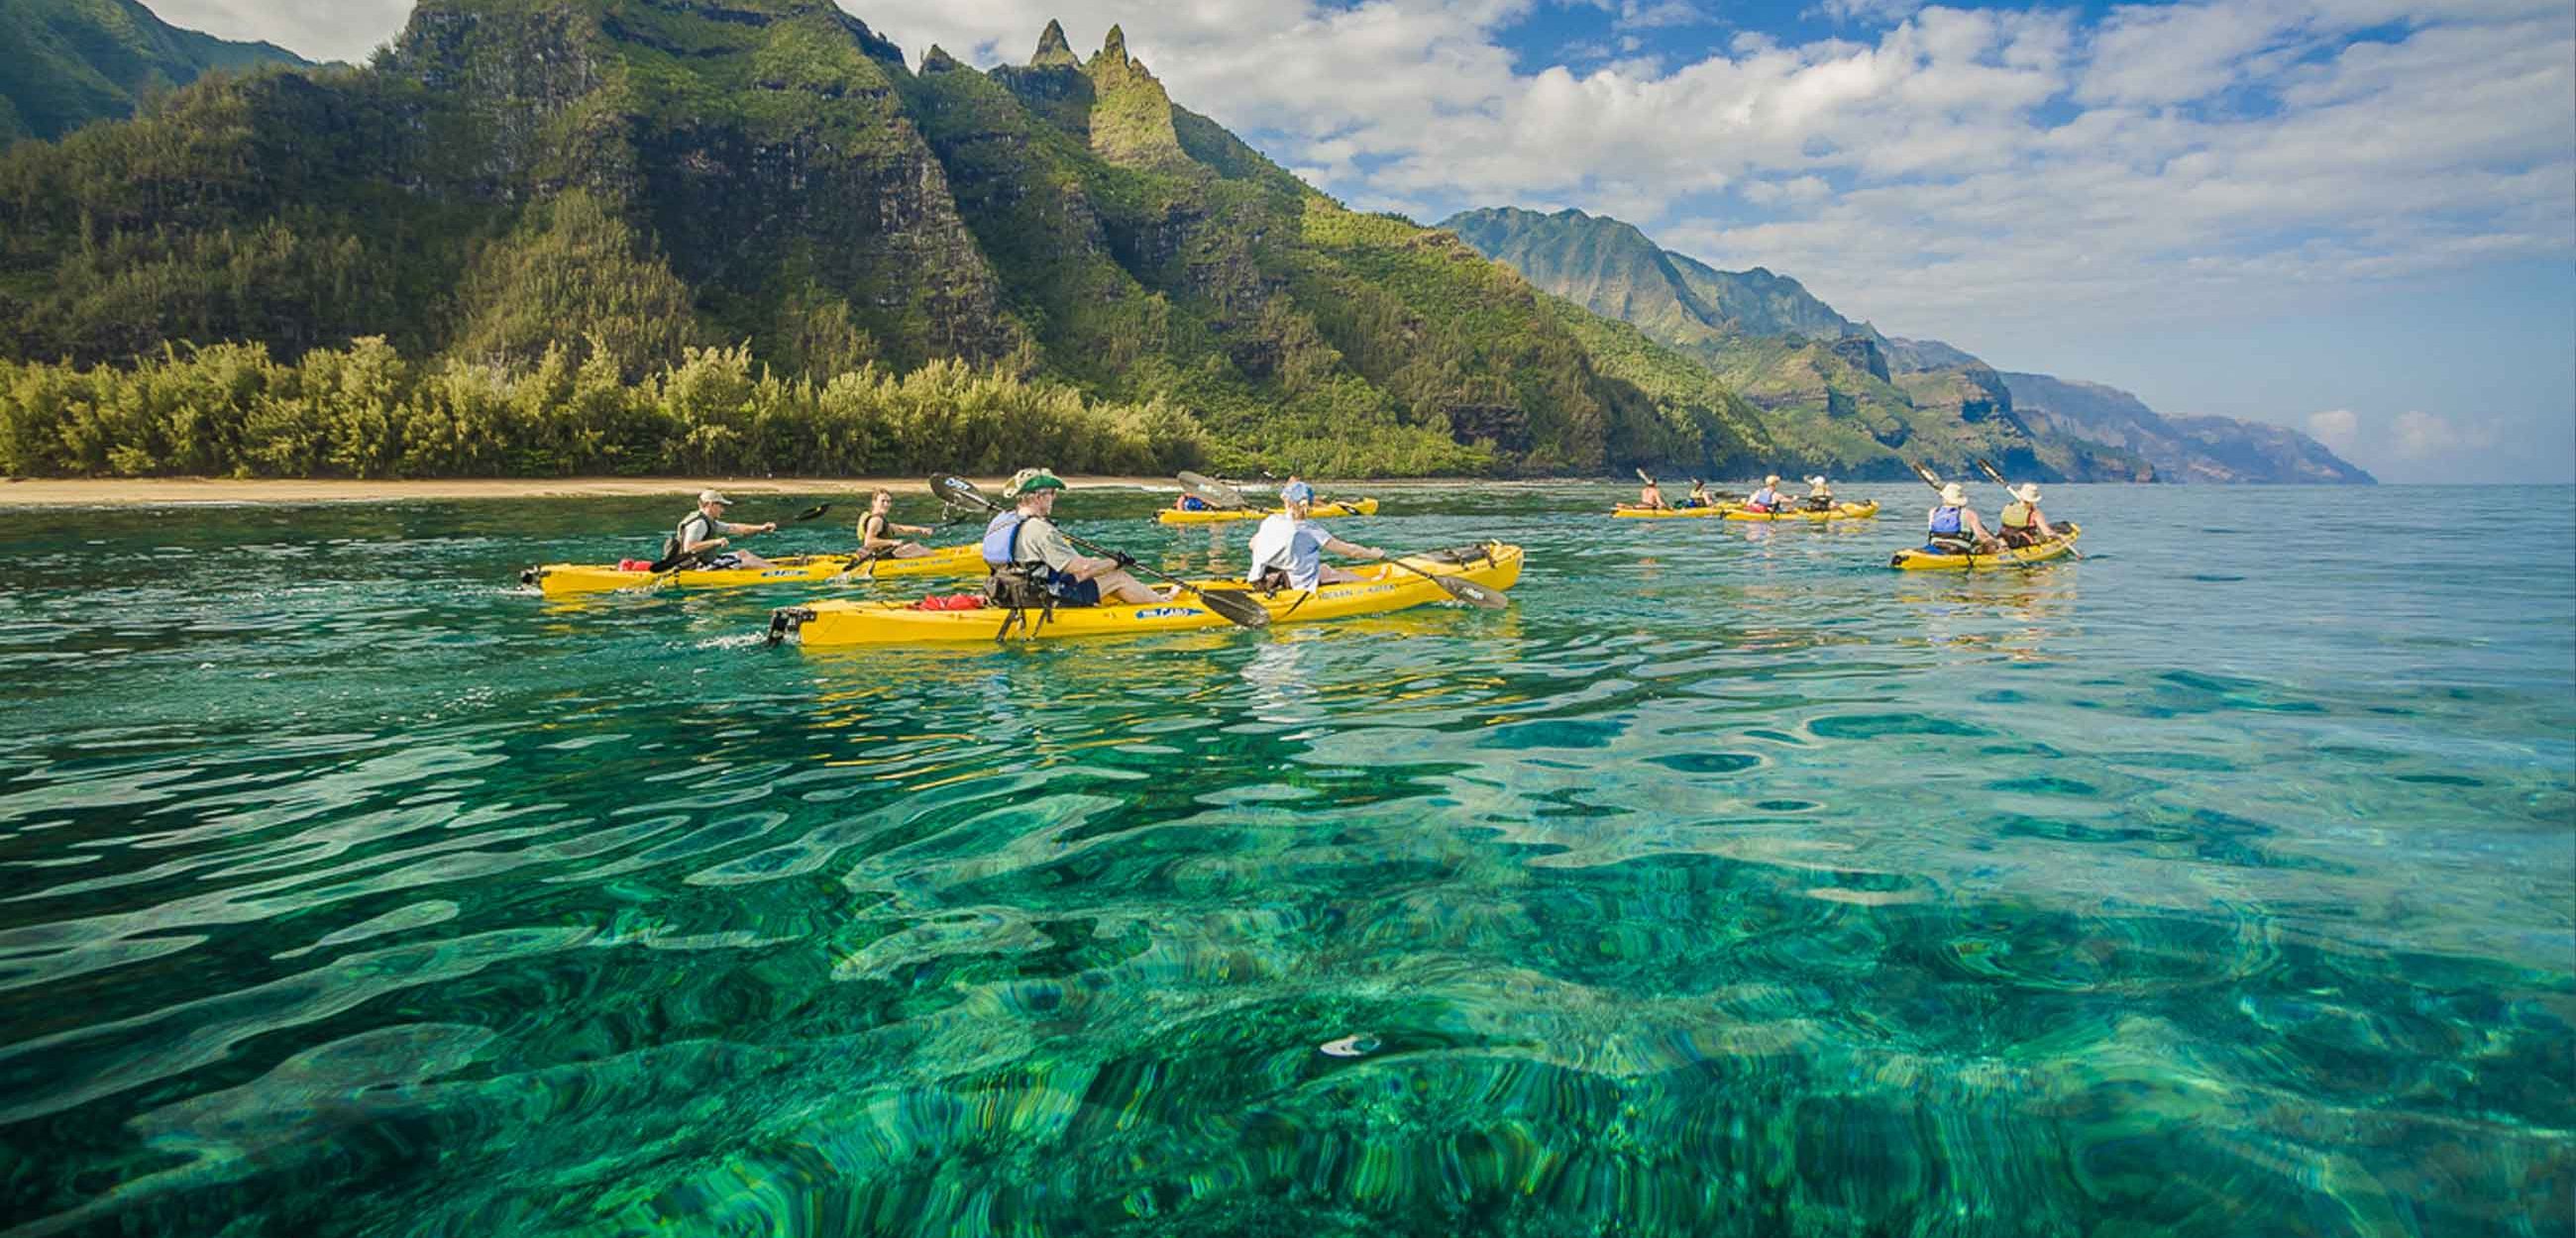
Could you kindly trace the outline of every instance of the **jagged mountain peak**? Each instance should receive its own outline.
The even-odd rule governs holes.
[[[1029,66],[1056,66],[1079,67],[1079,57],[1074,53],[1060,21],[1055,19],[1050,19],[1041,34],[1036,50],[1029,62]]]
[[[923,73],[950,72],[965,67],[948,53],[939,45],[933,43],[924,54],[919,71]]]
[[[1104,43],[1095,61],[1106,61],[1122,65],[1128,64],[1130,60],[1126,47],[1122,28],[1114,23],[1108,30],[1104,38]]]

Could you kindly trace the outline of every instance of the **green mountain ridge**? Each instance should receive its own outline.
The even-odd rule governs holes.
[[[312,63],[275,44],[228,41],[167,24],[136,0],[0,0],[0,48],[7,48],[5,68],[0,68],[0,147],[27,138],[53,140],[93,121],[130,117],[145,97],[189,84],[210,71],[245,71],[271,65],[305,67]]]
[[[1652,392],[1616,375],[1634,359],[1587,348],[1593,325],[1442,231],[1343,208],[1169,95],[1114,29],[1087,61],[1050,24],[1029,64],[981,72],[932,47],[915,72],[895,46],[825,0],[427,0],[371,67],[254,75],[181,91],[150,114],[0,156],[0,356],[117,365],[175,344],[243,341],[285,362],[373,337],[420,366],[528,374],[566,343],[641,382],[709,346],[745,344],[752,363],[813,384],[872,367],[899,372],[947,360],[1075,387],[1088,399],[1169,410],[1220,466],[1338,474],[1596,474],[1647,463],[1717,473],[1768,455],[1762,425],[1722,391]],[[755,443],[754,431],[717,425],[713,442]],[[744,466],[794,469],[796,461],[742,456]]]
[[[1908,460],[1921,459],[1945,471],[1965,472],[1980,455],[2021,473],[2051,478],[2135,477],[2142,468],[2116,448],[2046,441],[2015,416],[2009,391],[1989,366],[1938,342],[1895,341],[1833,310],[1793,278],[1760,268],[1730,273],[1663,249],[1626,222],[1570,209],[1547,215],[1508,207],[1455,214],[1441,225],[1546,290],[1596,313],[1623,321],[1697,362],[1759,412],[1773,448],[1766,467],[1850,477],[1910,477]]]
[[[1944,341],[1893,338],[1833,310],[1795,280],[1761,268],[1729,273],[1661,248],[1631,224],[1570,209],[1547,214],[1506,207],[1460,212],[1441,225],[1551,293],[1623,322],[1700,363],[1762,413],[1776,452],[1786,466],[1871,476],[1904,476],[1903,459],[1922,459],[1946,471],[1966,471],[1968,458],[1982,454],[2014,473],[2050,480],[2361,483],[2371,478],[2298,430],[2231,418],[2164,418],[2124,391],[2037,374],[2005,374]]]

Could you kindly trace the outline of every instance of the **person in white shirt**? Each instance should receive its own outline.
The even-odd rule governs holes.
[[[1344,542],[1331,535],[1309,515],[1316,498],[1312,487],[1294,479],[1280,491],[1284,510],[1267,516],[1251,538],[1251,567],[1246,580],[1273,591],[1282,588],[1307,591],[1323,585],[1358,579],[1352,574],[1323,563],[1321,555],[1326,551],[1348,558],[1375,560],[1386,558],[1384,550]]]

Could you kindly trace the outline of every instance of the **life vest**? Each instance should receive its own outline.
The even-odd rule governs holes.
[[[1017,510],[1001,512],[989,523],[981,544],[981,554],[988,567],[997,570],[1013,565],[1015,561],[1018,530],[1024,518]]]
[[[692,543],[712,540],[720,534],[715,521],[702,512],[693,511],[675,527],[673,534],[667,536],[657,561],[667,562],[676,558],[686,546]],[[693,525],[702,526],[701,530],[693,534],[691,530]]]
[[[881,538],[890,539],[890,518],[881,516],[871,511],[861,518],[858,531],[861,546],[864,550],[873,538]],[[879,530],[872,535],[871,528]]]
[[[1962,534],[1962,508],[1955,506],[1939,506],[1930,513],[1929,530],[1931,534],[1957,536]]]
[[[2017,501],[2004,508],[2001,514],[2001,522],[2004,528],[2014,530],[2028,529],[2035,525],[2035,509],[2029,504]]]

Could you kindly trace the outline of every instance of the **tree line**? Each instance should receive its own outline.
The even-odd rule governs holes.
[[[1061,470],[1103,473],[1167,473],[1208,463],[1211,442],[1193,414],[1160,398],[1140,404],[1091,400],[1072,387],[949,359],[899,375],[871,363],[824,380],[780,374],[754,360],[747,346],[686,349],[683,360],[630,379],[608,348],[549,345],[534,366],[515,369],[457,359],[416,363],[378,336],[279,362],[262,343],[168,346],[125,367],[0,360],[0,471],[29,476],[427,477],[700,474],[884,475],[942,470],[1001,473],[1036,461]]]

